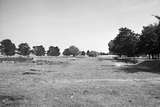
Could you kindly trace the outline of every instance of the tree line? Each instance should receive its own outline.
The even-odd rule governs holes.
[[[151,58],[154,58],[152,59],[158,58],[159,60],[160,56],[160,17],[158,16],[153,16],[158,19],[158,23],[151,24],[147,26],[144,26],[142,30],[141,34],[138,34],[133,31],[130,29],[126,27],[123,27],[119,29],[119,32],[117,36],[112,40],[108,43],[109,49],[110,54],[115,54],[120,56],[124,55],[129,57],[133,57],[143,55],[148,55],[150,59]]]
[[[0,42],[0,51],[1,55],[12,56],[16,54],[18,54],[24,56],[30,56],[28,55],[33,54],[37,56],[46,56],[44,55],[51,56],[59,56],[61,54],[60,51],[59,47],[57,46],[50,46],[47,51],[45,49],[43,45],[35,46],[34,45],[31,50],[31,47],[27,44],[29,43],[20,43],[16,49],[16,47],[14,43],[9,39],[5,39]],[[84,56],[86,55],[90,57],[95,57],[100,54],[106,54],[104,53],[99,53],[95,51],[89,51],[89,49],[86,53],[85,51],[81,51],[75,46],[71,46],[68,48],[64,49],[64,51],[62,53],[63,55],[68,56],[72,56],[76,57],[74,56],[80,55]]]

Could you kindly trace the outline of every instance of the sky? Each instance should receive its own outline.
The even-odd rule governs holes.
[[[4,39],[10,39],[17,45],[21,43],[27,42],[31,46],[41,45],[45,46],[46,50],[47,50],[49,46],[57,46],[61,49],[61,53],[65,48],[67,48],[72,45],[77,46],[81,50],[92,50],[99,51],[108,52],[108,42],[114,38],[118,33],[118,29],[121,27],[127,27],[131,29],[137,33],[141,33],[142,28],[157,21],[152,15],[160,15],[160,0],[0,0],[0,41]]]

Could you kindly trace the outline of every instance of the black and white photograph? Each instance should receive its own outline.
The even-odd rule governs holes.
[[[160,0],[0,0],[0,107],[160,107]]]

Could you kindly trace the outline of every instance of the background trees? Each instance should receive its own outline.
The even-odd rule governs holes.
[[[63,51],[63,55],[69,56],[72,55],[75,57],[76,56],[79,54],[79,49],[75,46],[70,46],[70,47],[66,49]]]
[[[70,52],[68,48],[66,49],[64,49],[63,54],[63,55],[68,56],[70,56]]]
[[[39,46],[33,46],[33,53],[37,56],[44,56],[45,54],[45,48],[41,45]]]
[[[75,46],[70,46],[69,49],[71,55],[76,56],[79,54],[79,49]]]
[[[98,56],[99,53],[95,51],[89,51],[88,49],[87,54],[89,57],[94,57]]]
[[[149,58],[158,58],[160,57],[160,18],[159,16],[155,16],[158,20],[159,22],[154,24],[151,24],[147,26],[144,26],[141,35],[137,34],[134,33],[134,32],[127,28],[120,28],[119,30],[119,34],[112,40],[108,43],[110,53],[114,54],[130,56],[141,55],[149,55]]]
[[[135,32],[128,28],[124,27],[120,28],[119,31],[118,35],[112,40],[108,43],[109,51],[110,54],[124,55],[130,57],[132,57],[142,55],[149,55],[149,58],[159,58],[160,56],[160,17],[158,16],[153,16],[158,19],[158,23],[151,24],[143,27],[141,34],[136,34]],[[45,54],[45,49],[42,45],[38,46],[33,46],[33,48],[31,51],[29,45],[26,43],[21,43],[18,45],[18,49],[16,49],[16,47],[14,43],[9,39],[5,39],[0,42],[0,51],[2,55],[5,55],[10,56],[15,55],[15,53],[25,56],[29,55],[31,53],[35,54],[37,56],[44,56]],[[84,55],[86,54],[91,57],[95,57],[98,55],[105,55],[108,53],[101,52],[99,53],[95,51],[89,51],[89,49],[86,53],[83,51],[79,51],[79,49],[75,46],[69,46],[71,47],[67,48],[63,51],[63,55],[70,56],[70,55],[75,56],[80,55]],[[58,47],[50,46],[47,52],[47,55],[50,56],[59,56],[60,54],[60,50]]]
[[[48,52],[47,50],[47,55],[50,56],[59,56],[60,54],[60,49],[56,46],[57,47],[51,46],[50,45]]]
[[[86,52],[85,54],[85,51],[81,51],[81,55],[84,56],[85,56]]]
[[[9,39],[4,39],[6,40],[2,40],[0,43],[1,43],[1,54],[4,55],[10,56],[15,55],[15,53],[16,47],[14,43],[11,43],[13,42]]]
[[[21,55],[26,56],[30,54],[30,48],[28,44],[26,43],[22,43],[18,45],[18,53]]]

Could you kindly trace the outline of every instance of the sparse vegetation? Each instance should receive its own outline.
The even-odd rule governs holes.
[[[160,94],[159,85],[159,80],[156,79],[159,78],[158,72],[148,72],[151,70],[152,66],[158,70],[158,65],[155,66],[155,62],[153,63],[148,62],[138,64],[133,68],[125,63],[120,62],[112,60],[105,60],[101,61],[97,60],[99,58],[91,58],[85,57],[81,58],[65,57],[54,57],[42,56],[40,57],[36,57],[35,63],[31,62],[19,63],[10,64],[4,63],[0,63],[0,74],[1,80],[0,84],[1,88],[0,95],[0,106],[4,107],[8,105],[11,107],[33,107],[37,106],[60,107],[76,107],[74,106],[83,107],[104,107],[106,106],[111,107],[117,105],[121,107],[130,105],[129,106],[133,107],[135,106],[140,107],[159,106],[159,92]],[[105,57],[101,57],[101,59],[106,59]],[[117,66],[114,64],[120,64]]]

